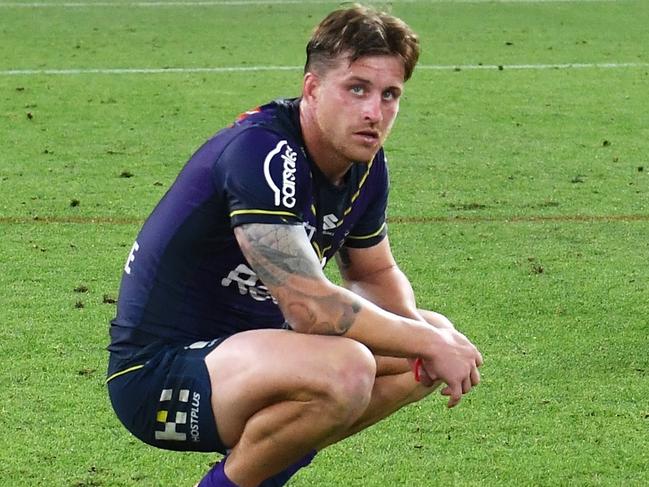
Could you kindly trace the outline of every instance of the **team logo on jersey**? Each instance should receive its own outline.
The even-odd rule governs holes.
[[[286,140],[282,140],[277,144],[275,148],[268,153],[264,161],[264,175],[268,185],[274,193],[274,203],[276,207],[282,205],[288,208],[293,208],[296,203],[295,196],[296,168],[297,154],[290,146]],[[282,163],[282,173],[281,190],[277,183],[273,180],[270,167],[271,163],[278,154]]]

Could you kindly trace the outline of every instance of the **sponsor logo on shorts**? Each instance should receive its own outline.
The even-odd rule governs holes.
[[[190,414],[190,435],[192,441],[198,443],[200,440],[199,422],[200,404],[200,393],[194,392],[192,396]]]
[[[296,169],[297,153],[292,149],[286,140],[282,140],[277,144],[275,148],[268,153],[264,161],[264,175],[268,185],[274,193],[274,203],[276,207],[282,205],[288,208],[293,208],[296,203],[295,195],[296,191],[296,175],[295,177]],[[271,163],[278,154],[280,154],[280,158],[283,164],[282,173],[281,189],[273,179],[270,168]]]
[[[200,441],[199,417],[200,411],[200,403],[201,395],[197,392],[192,392],[188,389],[179,389],[176,396],[174,389],[162,389],[160,399],[160,406],[156,416],[157,423],[161,424],[163,430],[155,430],[155,440],[187,442],[188,438],[187,430],[189,433],[189,440],[196,442]]]

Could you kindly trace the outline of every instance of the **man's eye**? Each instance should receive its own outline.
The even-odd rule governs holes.
[[[357,95],[361,95],[364,94],[364,90],[363,87],[359,86],[352,86],[350,90],[353,94]]]
[[[389,101],[397,98],[396,94],[391,90],[388,90],[383,93],[383,99]]]

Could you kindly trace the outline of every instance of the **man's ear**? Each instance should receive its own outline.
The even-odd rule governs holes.
[[[315,74],[311,72],[306,72],[303,79],[303,84],[302,97],[308,102],[312,102],[316,100],[318,95],[318,90],[320,86],[320,78]]]

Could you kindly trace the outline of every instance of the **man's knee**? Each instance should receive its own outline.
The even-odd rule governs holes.
[[[334,360],[329,363],[322,372],[322,380],[320,384],[320,391],[326,411],[334,421],[342,425],[354,422],[366,409],[371,398],[376,376],[376,363],[372,354],[363,344],[350,340],[345,340],[336,354]]]
[[[455,329],[453,323],[445,316],[439,313],[429,310],[419,309],[418,311],[423,318],[431,325],[437,328],[444,329]]]
[[[285,402],[298,402],[303,404],[300,414],[312,416],[323,427],[334,430],[349,426],[365,411],[370,401],[376,373],[376,362],[370,351],[361,343],[343,337],[313,336],[278,330],[260,330],[233,335],[205,359],[212,383],[212,403],[222,437],[229,444],[235,444],[240,437],[249,419],[263,409]],[[248,367],[241,367],[241,363],[247,363]]]

